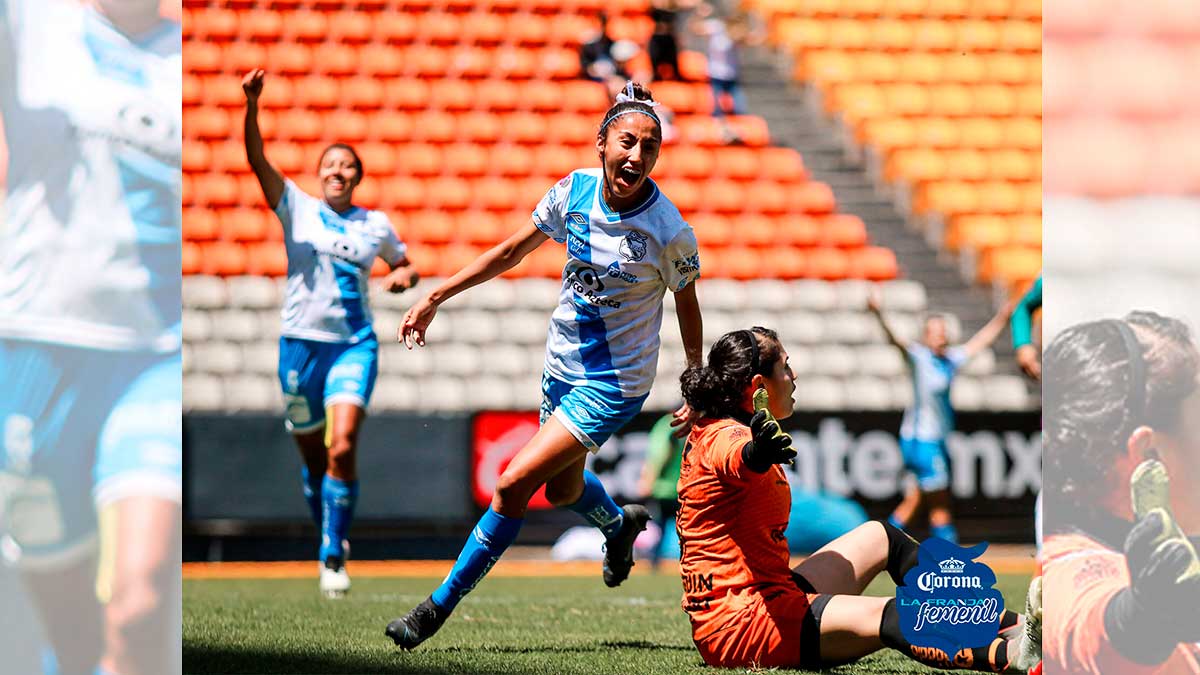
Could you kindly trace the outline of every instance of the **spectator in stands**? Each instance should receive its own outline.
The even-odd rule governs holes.
[[[7,158],[6,190],[0,242],[0,424],[3,428],[0,455],[0,563],[14,567],[28,593],[29,611],[5,594],[0,612],[20,643],[15,650],[0,646],[4,673],[33,673],[24,665],[39,656],[37,621],[53,649],[44,654],[45,671],[63,673],[179,673],[182,465],[180,211],[182,143],[180,97],[181,26],[159,15],[159,2],[4,0],[0,5],[0,91]]]
[[[640,498],[652,500],[655,504],[661,529],[661,536],[655,546],[651,561],[652,566],[657,569],[664,554],[670,551],[673,558],[678,554],[678,539],[674,532],[676,514],[678,507],[677,483],[684,444],[684,440],[677,435],[673,426],[674,416],[669,414],[660,418],[651,429],[647,437],[646,455],[637,491]]]
[[[650,16],[654,23],[654,29],[647,46],[648,55],[651,60],[654,80],[686,80],[680,72],[678,60],[678,40],[676,26],[677,14],[687,5],[694,5],[694,2],[685,3],[678,0],[652,0],[650,12]]]
[[[947,338],[946,316],[934,314],[926,317],[920,341],[910,342],[898,336],[883,315],[877,292],[873,288],[868,300],[868,308],[877,318],[889,342],[899,350],[909,368],[914,390],[914,403],[905,411],[900,432],[901,448],[906,467],[915,475],[916,485],[910,488],[889,519],[892,525],[905,530],[920,509],[928,508],[931,534],[957,544],[957,531],[952,523],[949,463],[946,440],[954,425],[954,413],[949,399],[953,378],[966,362],[992,345],[1007,323],[1015,303],[1010,301],[983,327],[964,344],[951,346]]]
[[[673,292],[687,363],[694,366],[702,357],[702,322],[694,284],[701,271],[696,235],[649,177],[657,162],[661,144],[661,125],[649,90],[631,81],[603,118],[595,141],[601,167],[576,170],[551,187],[533,212],[531,222],[453,276],[407,311],[398,336],[409,348],[425,345],[426,333],[440,305],[452,297],[505,272],[551,238],[567,247],[560,302],[550,322],[542,392],[541,428],[508,465],[500,478],[490,507],[474,529],[449,575],[430,597],[387,626],[386,633],[397,645],[410,650],[436,633],[460,601],[478,584],[518,535],[531,496],[544,484],[548,501],[574,511],[603,532],[607,541],[603,570],[604,583],[612,588],[625,581],[633,565],[632,550],[637,534],[645,529],[649,514],[643,505],[617,506],[596,476],[585,470],[585,459],[642,409],[653,381],[657,365],[664,293]],[[686,430],[696,417],[686,404],[675,412],[675,423]]]
[[[789,524],[790,484],[782,467],[798,454],[776,420],[792,415],[796,384],[787,353],[773,330],[756,327],[727,333],[712,345],[705,365],[689,368],[680,379],[685,400],[695,409],[706,411],[690,433],[680,472],[678,530],[682,552],[683,607],[690,620],[694,644],[707,665],[732,668],[800,668],[818,670],[853,661],[886,647],[929,666],[999,672],[1013,665],[1029,666],[1035,663],[1040,635],[1023,630],[1013,638],[1009,632],[949,654],[939,649],[912,645],[902,627],[896,598],[863,596],[865,588],[884,571],[899,586],[918,561],[919,544],[898,528],[881,521],[866,522],[826,545],[792,569],[785,532]],[[1024,625],[1015,613],[1005,609],[999,623],[1002,631]],[[756,409],[756,392],[762,388],[769,394],[766,409]]]
[[[1045,625],[1044,661],[1047,673],[1196,673],[1200,641],[1200,561],[1188,537],[1200,532],[1200,495],[1196,480],[1200,443],[1200,355],[1186,323],[1151,312],[1134,312],[1121,319],[1106,319],[1078,324],[1061,332],[1044,351],[1044,491],[1048,516],[1042,564],[1046,602],[1053,610]]]
[[[717,16],[711,4],[702,2],[694,12],[689,25],[691,31],[707,39],[707,54],[708,72],[714,100],[713,115],[722,121],[723,133],[727,143],[739,143],[740,139],[724,119],[726,115],[746,115],[747,109],[743,90],[740,83],[740,68],[739,49],[762,41],[761,34],[752,28],[750,16],[741,13],[726,19]]]
[[[260,69],[248,73],[241,83],[246,97],[245,144],[248,161],[260,184],[266,201],[282,223],[289,271],[280,342],[279,375],[286,407],[285,425],[297,443],[303,460],[301,486],[313,519],[322,535],[319,549],[320,589],[327,597],[340,597],[350,590],[350,580],[345,568],[349,548],[347,536],[358,494],[356,467],[357,440],[377,374],[378,343],[372,327],[367,285],[376,256],[391,268],[382,285],[388,292],[399,293],[416,285],[418,277],[386,214],[353,206],[353,192],[364,176],[363,164],[352,147],[337,142],[324,149],[317,165],[322,192],[320,200],[305,193],[280,173],[266,158],[257,117],[266,72]]]
[[[598,30],[588,35],[582,40],[579,50],[581,71],[586,78],[601,83],[606,83],[612,78],[624,78],[628,75],[620,72],[612,54],[614,41],[608,34],[608,21],[606,13],[602,12],[598,16],[599,25]]]

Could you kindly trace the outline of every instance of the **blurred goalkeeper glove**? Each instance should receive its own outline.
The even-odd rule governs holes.
[[[757,473],[764,473],[774,464],[790,463],[797,453],[791,446],[793,441],[790,436],[783,432],[778,423],[769,410],[766,389],[759,388],[754,395],[754,404],[756,411],[750,421],[752,439],[742,449],[743,460],[749,469]]]
[[[1178,643],[1200,639],[1200,561],[1194,548],[1173,519],[1169,507],[1168,476],[1164,464],[1152,459],[1143,462],[1136,468],[1131,478],[1132,507],[1137,521],[1125,540],[1125,553],[1131,584],[1111,599],[1105,611],[1105,625],[1114,648],[1132,661],[1144,664],[1158,664],[1165,660]]]

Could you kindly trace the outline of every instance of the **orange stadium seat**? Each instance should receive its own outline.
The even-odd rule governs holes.
[[[218,142],[210,145],[211,156],[210,169],[216,173],[238,174],[249,173],[251,169],[248,162],[244,145],[241,141]],[[279,160],[278,152],[268,155],[274,164],[282,170],[282,164]]]
[[[715,175],[741,181],[749,181],[758,178],[762,172],[762,157],[759,150],[750,148],[730,147],[716,148],[713,152],[715,159]]]
[[[485,80],[476,85],[475,90],[476,104],[479,109],[495,112],[509,112],[515,110],[521,103],[521,90],[516,83],[505,80]]]
[[[899,274],[899,267],[894,252],[890,249],[882,247],[866,247],[850,251],[850,266],[848,272],[852,277],[876,281],[882,281],[897,278]]]
[[[809,253],[804,249],[792,247],[773,247],[763,250],[764,273],[777,278],[791,280],[809,276]]]
[[[503,126],[503,140],[519,143],[540,143],[545,141],[549,132],[542,117],[533,113],[516,112],[505,116]]]
[[[387,82],[385,86],[384,103],[386,108],[397,110],[415,111],[428,109],[431,95],[430,85],[423,80],[411,79],[395,79]]]
[[[493,66],[492,61],[492,51],[481,47],[467,47],[456,50],[451,70],[451,76],[470,79],[481,79],[491,75]]]
[[[791,195],[794,212],[813,214],[822,214],[833,213],[835,206],[835,200],[832,190],[827,184],[814,181],[810,181],[794,187]]]
[[[245,97],[240,83],[241,77],[230,75],[214,75],[203,78],[201,86],[201,97],[203,105],[227,108],[245,108]],[[264,89],[264,93],[260,103],[262,107],[266,107],[276,89],[284,90],[290,94],[290,86],[286,79],[279,78],[278,81],[273,81],[272,86]]]
[[[188,137],[204,140],[215,140],[227,138],[230,134],[231,128],[229,115],[225,110],[218,108],[200,108],[189,111],[185,118],[185,126]]]
[[[399,12],[385,12],[372,16],[372,23],[374,34],[374,39],[378,42],[385,43],[389,45],[407,45],[413,43],[418,33],[418,27],[416,19],[411,15]]]
[[[950,220],[942,244],[949,251],[958,252],[964,249],[979,250],[990,249],[1007,244],[1011,237],[1007,219],[1003,216],[991,214],[976,214],[956,217]]]
[[[504,132],[504,124],[505,116],[483,112],[472,112],[461,115],[457,118],[458,140],[480,144],[491,144],[500,140]]]
[[[484,177],[473,182],[475,204],[488,210],[506,212],[514,210],[518,205],[518,199],[513,185],[510,181],[496,177]]]
[[[291,43],[280,43],[271,46],[266,53],[266,61],[262,67],[269,67],[272,72],[292,76],[306,75],[313,70],[313,62],[311,50],[307,45]],[[268,89],[275,83],[276,78],[271,78],[270,83],[263,88]],[[236,44],[232,49],[237,50]]]
[[[343,12],[331,16],[330,25],[330,38],[336,42],[347,44],[366,44],[372,39],[374,29],[373,24],[378,17],[359,12]]]
[[[353,109],[372,111],[380,109],[383,105],[385,94],[384,86],[378,79],[369,77],[356,77],[342,82],[341,91],[343,104]]]
[[[245,249],[242,245],[229,242],[218,241],[204,244],[201,249],[201,259],[200,264],[202,273],[211,275],[226,276],[234,276],[246,274],[247,254]]]
[[[298,108],[290,111],[280,112],[277,119],[278,123],[278,137],[284,139],[305,142],[315,141],[324,137],[325,130],[320,115],[313,111]]]
[[[203,101],[203,86],[202,81],[199,77],[189,74],[183,75],[182,90],[182,105],[185,107],[192,107],[200,105]]]
[[[319,43],[326,38],[328,31],[327,15],[321,12],[306,10],[299,10],[293,12],[289,12],[285,27],[285,39],[292,42]]]
[[[563,108],[568,111],[582,113],[592,114],[598,117],[609,109],[609,101],[607,93],[602,85],[594,82],[586,81],[574,81],[563,84],[561,90],[563,98]]]
[[[182,230],[182,240],[192,242],[202,242],[213,241],[219,238],[220,232],[217,219],[215,213],[208,209],[185,209],[183,213]]]
[[[448,214],[437,211],[416,211],[407,216],[408,225],[404,234],[404,240],[410,244],[437,245],[448,243],[452,240],[457,226],[456,220]]]
[[[714,173],[716,169],[713,152],[706,148],[679,146],[668,150],[662,154],[662,158],[669,158],[670,166],[670,174],[665,174],[674,177],[697,178],[706,178]]]
[[[533,151],[526,147],[504,143],[492,146],[490,153],[490,165],[497,174],[508,177],[517,178],[523,178],[529,176],[535,167],[535,163]]]
[[[838,280],[848,278],[851,270],[850,257],[847,253],[839,249],[822,247],[818,247],[807,251],[807,274],[815,278],[830,280]]]
[[[739,280],[748,280],[762,277],[767,270],[763,269],[764,259],[761,252],[751,248],[734,244],[720,249],[720,270],[724,276]]]
[[[521,49],[514,47],[506,47],[497,50],[494,54],[493,76],[498,78],[517,79],[529,79],[540,75],[542,66],[536,57],[534,50]]]
[[[222,210],[219,215],[220,233],[220,240],[242,243],[260,242],[268,239],[268,229],[278,229],[274,221],[274,216],[264,209],[248,208]]]
[[[803,163],[800,153],[790,148],[773,147],[759,149],[758,157],[763,177],[781,183],[793,183],[802,182],[807,179],[807,171]]]
[[[394,177],[383,178],[381,188],[381,205],[383,209],[406,212],[418,210],[423,208],[427,197],[424,181],[419,179],[407,176],[392,176]]]
[[[447,50],[414,47],[405,52],[413,73],[419,77],[435,79],[445,78],[451,65],[450,57]]]
[[[535,14],[525,14],[519,13],[508,18],[508,38],[514,43],[519,45],[540,47],[546,45],[549,41],[551,33],[551,23],[545,18]]]
[[[747,206],[747,195],[741,184],[730,180],[715,178],[701,184],[700,192],[703,196],[699,206],[703,209],[726,214],[734,214],[742,212]]]
[[[398,76],[403,72],[404,64],[402,56],[404,52],[403,48],[385,44],[369,44],[358,47],[360,74],[366,77],[379,78],[393,78]]]
[[[712,213],[703,213],[690,216],[686,219],[693,228],[702,252],[711,247],[724,247],[732,241],[733,227],[729,218],[724,215]]]
[[[438,257],[438,276],[449,277],[468,265],[481,255],[485,249],[480,246],[458,243],[452,243],[442,247],[441,251]]]
[[[762,180],[746,184],[746,201],[744,205],[744,210],[766,214],[774,216],[788,212],[791,204],[790,190],[792,186],[785,186],[771,181]]]
[[[284,15],[276,11],[248,11],[242,13],[239,18],[239,32],[243,42],[247,41],[256,42],[276,42],[282,38],[284,31]]]
[[[364,166],[364,170],[367,175],[387,176],[395,173],[397,169],[397,153],[394,145],[384,143],[363,143],[355,148],[360,156]]]
[[[772,217],[762,214],[740,213],[730,217],[737,227],[736,240],[739,244],[761,249],[778,245],[775,235],[775,222]]]
[[[396,146],[397,162],[403,173],[413,176],[424,177],[440,175],[444,168],[442,151],[438,146],[424,143],[415,143]]]
[[[495,14],[487,13],[479,13],[471,16],[469,20],[462,22],[460,39],[462,43],[484,45],[496,45],[504,42],[508,35],[506,20]]]
[[[256,276],[282,277],[287,275],[287,257],[285,248],[282,243],[274,242],[264,242],[246,246],[245,273]]]
[[[566,146],[547,144],[535,148],[535,162],[541,171],[549,175],[556,176],[560,178],[565,176],[577,168],[576,155]]]
[[[201,172],[207,170],[211,161],[211,153],[209,147],[206,143],[199,141],[185,138],[183,142],[182,155],[182,169],[186,172]]]
[[[429,207],[442,211],[461,211],[467,209],[471,204],[472,192],[470,183],[462,178],[450,176],[429,179],[426,183],[426,202]]]
[[[376,140],[383,142],[405,142],[411,139],[413,126],[412,121],[408,114],[389,112],[385,110],[373,114],[368,118],[369,136]]]
[[[345,44],[325,43],[313,48],[313,59],[315,72],[324,75],[336,77],[350,77],[358,72],[358,53],[356,48]]]
[[[692,213],[698,211],[704,204],[699,187],[694,183],[686,179],[675,178],[658,181],[660,189],[682,213]]]
[[[218,43],[212,42],[199,42],[189,46],[186,65],[187,72],[198,74],[214,74],[222,71],[223,65],[222,50]]]
[[[475,105],[474,89],[469,83],[459,80],[448,80],[435,80],[430,85],[429,106],[434,109],[456,112],[460,112],[472,109]]]
[[[614,16],[609,18],[608,27],[610,36],[615,40],[629,40],[641,45],[646,45],[653,31],[653,23],[647,14],[639,16]]]
[[[976,270],[977,274],[977,279],[980,283],[989,284],[1004,278],[1019,279],[1031,279],[1039,273],[1042,263],[1040,250],[1032,248],[1010,247],[1001,247],[986,252],[981,256]]]
[[[708,80],[707,58],[703,53],[690,50],[683,50],[679,52],[679,63],[680,75],[690,81],[698,81],[702,82]]]
[[[216,174],[196,174],[192,181],[196,204],[211,207],[230,207],[238,204],[238,187],[236,179],[231,176]]]
[[[324,123],[327,138],[333,138],[341,142],[353,144],[366,140],[368,133],[368,125],[366,116],[360,112],[341,110],[334,110],[324,115]]]
[[[236,177],[235,182],[235,188],[234,203],[223,205],[226,209],[238,205],[248,207],[266,208],[267,206],[260,183],[254,174],[243,174]],[[316,177],[310,174],[315,172],[315,159],[313,163],[314,168],[307,172],[299,173],[289,176],[299,186],[310,194],[318,194],[313,189],[316,184]]]
[[[788,214],[774,218],[776,225],[774,229],[780,245],[789,245],[795,247],[811,247],[816,246],[820,238],[820,227],[819,222],[816,218],[799,214]]]
[[[203,253],[200,245],[195,243],[185,241],[182,248],[181,271],[183,275],[195,275],[203,272]]]
[[[558,112],[562,104],[562,97],[558,83],[539,80],[531,80],[520,85],[520,100],[522,109],[540,113]]]
[[[413,128],[413,140],[441,143],[448,143],[457,139],[456,119],[452,114],[430,110],[412,116]]]
[[[560,143],[575,146],[584,146],[585,150],[589,146],[593,146],[590,153],[590,157],[595,157],[594,145],[597,135],[601,117],[587,114],[572,114],[568,113],[552,116],[548,122],[548,128],[553,129],[553,141]]]
[[[865,224],[860,217],[850,214],[831,214],[821,218],[821,244],[834,247],[846,249],[862,248],[868,244],[868,237]]]
[[[222,64],[225,71],[240,77],[253,69],[262,68],[270,73],[278,73],[270,59],[268,45],[263,43],[240,41],[226,45],[222,52]]]
[[[418,17],[417,22],[417,34],[424,40],[436,45],[451,45],[458,42],[461,25],[459,18],[451,14],[436,12],[432,12]]]
[[[469,244],[485,246],[492,246],[503,240],[508,234],[508,227],[503,218],[494,212],[471,210],[460,213],[456,219],[457,227],[457,233],[459,240]]]
[[[195,24],[196,35],[206,41],[215,42],[226,42],[234,40],[238,34],[239,22],[239,17],[237,12],[228,9],[206,8],[198,9],[193,12],[193,20]]]
[[[444,156],[444,169],[448,174],[464,177],[476,177],[486,174],[491,168],[488,152],[481,146],[470,143],[461,143],[451,146],[447,146]]]

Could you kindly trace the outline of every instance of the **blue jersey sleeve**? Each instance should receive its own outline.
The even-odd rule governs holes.
[[[551,187],[532,213],[532,219],[537,228],[557,242],[562,243],[566,241],[566,234],[565,219],[568,199],[570,192],[573,173],[561,180]]]

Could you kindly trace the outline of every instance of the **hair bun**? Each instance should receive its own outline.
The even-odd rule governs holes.
[[[653,100],[651,90],[642,84],[631,80],[630,79],[617,95],[615,101],[616,103],[629,102],[637,102],[646,104],[652,107],[656,107],[660,104]]]

